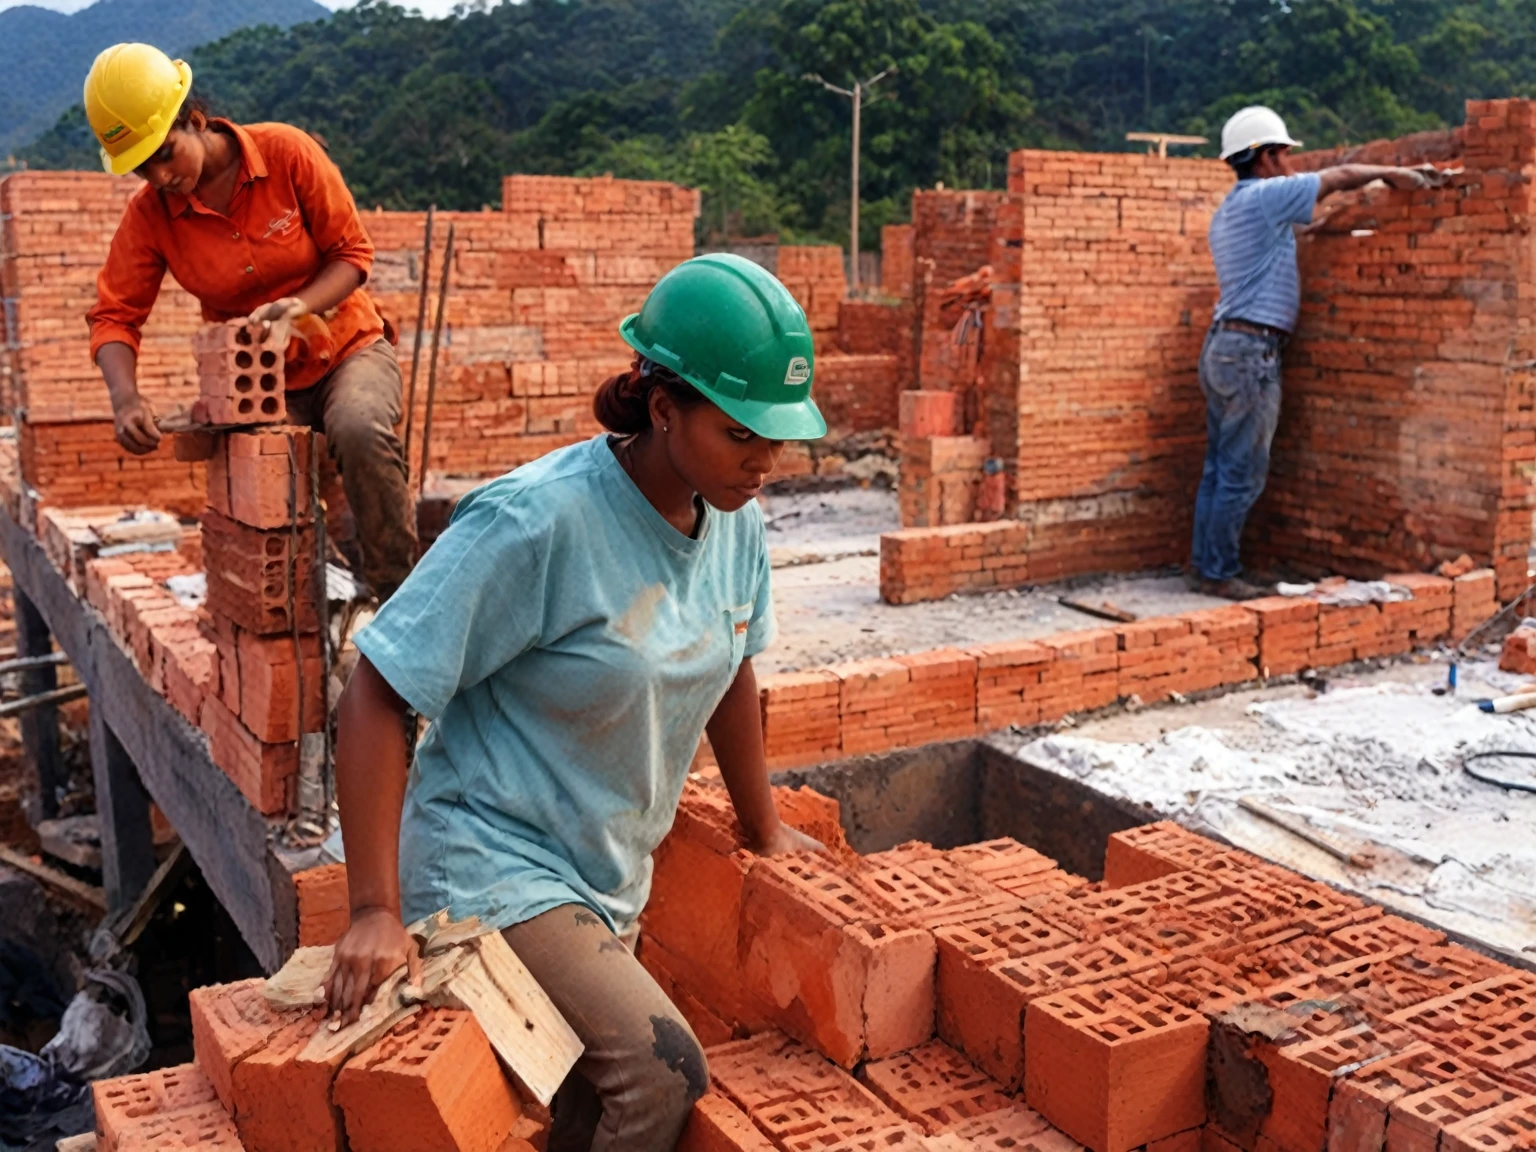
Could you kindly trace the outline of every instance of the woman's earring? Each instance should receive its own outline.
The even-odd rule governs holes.
[[[663,429],[664,433],[670,433],[670,425],[664,425]]]

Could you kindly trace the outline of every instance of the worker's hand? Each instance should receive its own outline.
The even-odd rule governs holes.
[[[117,441],[126,450],[136,455],[143,455],[154,451],[160,444],[162,435],[156,425],[153,407],[148,400],[135,391],[129,398],[114,406],[114,430]]]
[[[299,297],[288,297],[274,301],[255,310],[248,318],[248,323],[253,327],[260,342],[269,343],[277,347],[286,347],[294,321],[309,312],[309,306]]]
[[[820,841],[780,821],[776,830],[761,842],[749,846],[755,854],[766,857],[798,852],[825,852],[826,848]]]
[[[422,974],[422,961],[416,941],[407,933],[398,914],[384,909],[368,909],[352,913],[351,925],[336,946],[332,967],[323,984],[327,1004],[331,1012],[340,1014],[343,1024],[353,1023],[381,983],[401,967],[406,966],[411,984],[419,984]]]
[[[1399,190],[1420,190],[1439,186],[1443,181],[1438,172],[1432,168],[1428,172],[1421,168],[1397,168],[1383,178],[1392,187]]]

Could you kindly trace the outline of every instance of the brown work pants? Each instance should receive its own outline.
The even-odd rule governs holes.
[[[581,1039],[586,1050],[555,1098],[549,1152],[673,1152],[694,1104],[708,1087],[706,1056],[684,1018],[634,956],[630,945],[612,934],[600,918],[585,907],[566,904],[503,931],[505,938]]]
[[[311,388],[286,393],[289,419],[324,433],[329,451],[338,467],[356,527],[366,583],[381,602],[387,599],[409,574],[416,554],[416,518],[406,461],[395,427],[401,416],[402,376],[392,345],[381,340],[347,357]]]

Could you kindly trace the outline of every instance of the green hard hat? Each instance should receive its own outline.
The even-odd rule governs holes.
[[[627,317],[620,326],[621,337],[638,353],[687,381],[728,415],[762,437],[775,440],[810,440],[824,436],[828,426],[811,397],[815,347],[804,311],[778,279],[754,262],[731,254],[707,254],[679,264],[656,284],[639,313]]]

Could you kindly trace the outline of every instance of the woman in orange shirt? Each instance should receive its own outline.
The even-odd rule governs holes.
[[[136,368],[141,326],[150,314],[166,271],[199,300],[205,321],[245,318],[283,333],[305,314],[324,318],[330,347],[314,348],[286,366],[289,418],[324,432],[356,521],[366,581],[382,601],[409,574],[416,548],[415,517],[406,461],[394,429],[401,413],[401,373],[383,320],[363,285],[372,267],[373,249],[342,176],[317,142],[299,128],[278,124],[239,125],[209,116],[190,96],[191,68],[146,44],[120,44],[99,55],[85,84],[85,108],[108,171],[118,175],[135,172],[146,181],[127,207],[98,280],[98,303],[89,313],[92,353],[111,394],[118,442],[137,455],[153,451],[161,440],[153,408],[137,389]]]

